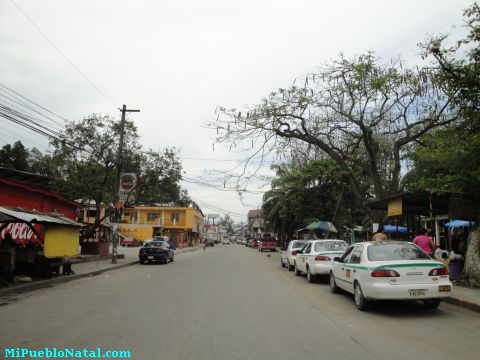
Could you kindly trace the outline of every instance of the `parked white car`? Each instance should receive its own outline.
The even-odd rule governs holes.
[[[307,280],[313,283],[318,275],[329,275],[333,264],[334,264],[334,258],[340,256],[344,253],[348,246],[346,242],[342,240],[332,239],[324,239],[322,240],[314,240],[305,245],[297,254],[294,261],[294,267],[295,275],[299,276],[303,273],[307,273]]]
[[[380,241],[376,242],[366,242],[353,245],[339,258],[335,258],[335,262],[330,273],[330,288],[333,293],[337,293],[340,288],[354,294],[355,304],[359,310],[368,309],[369,301],[386,299],[393,300],[422,300],[425,306],[433,309],[438,307],[442,299],[448,297],[452,291],[452,284],[449,279],[448,271],[444,264],[432,259],[413,243],[394,241]]]
[[[304,245],[309,241],[307,240],[291,240],[288,245],[286,250],[281,252],[281,266],[283,267],[287,267],[288,271],[293,271],[294,267],[294,260],[298,250],[302,249]]]

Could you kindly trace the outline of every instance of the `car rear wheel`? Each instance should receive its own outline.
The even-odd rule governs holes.
[[[310,283],[314,283],[316,279],[315,275],[312,274],[309,267],[307,265],[307,281]]]
[[[174,257],[173,255],[170,261],[173,262],[174,262]]]
[[[282,259],[280,259],[281,263],[281,267],[283,268],[286,267],[286,266]]]
[[[301,275],[301,271],[299,271],[297,267],[296,262],[295,262],[294,266],[294,270],[295,276],[299,276]]]
[[[367,310],[369,304],[367,300],[365,300],[360,284],[357,282],[355,282],[354,289],[354,298],[357,309],[361,310],[362,311]]]
[[[140,264],[144,264],[145,262],[145,260],[139,260]]]
[[[441,302],[441,300],[434,299],[432,300],[425,300],[423,301],[424,305],[427,309],[433,309],[431,310],[437,309]]]
[[[336,284],[335,279],[332,272],[330,272],[329,282],[330,286],[330,289],[332,293],[339,293],[339,289]]]
[[[287,267],[288,271],[293,271],[294,267],[291,265],[290,264],[288,260],[287,261]]]

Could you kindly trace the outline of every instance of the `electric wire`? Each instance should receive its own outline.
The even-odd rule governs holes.
[[[0,83],[0,89],[6,93],[11,96],[16,97],[15,102],[20,104],[29,109],[50,120],[54,124],[63,128],[65,124],[69,120],[57,114],[46,108],[34,101],[16,91],[12,88],[1,82]],[[60,122],[44,114],[33,108],[35,106],[60,119],[63,122]]]
[[[33,20],[33,19],[12,0],[10,1],[13,5],[32,25],[44,38],[56,52],[62,56],[94,89],[103,97],[115,107],[117,107],[117,105],[86,76],[59,48],[52,42],[46,34]]]

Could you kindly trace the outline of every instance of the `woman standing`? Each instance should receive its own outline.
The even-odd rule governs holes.
[[[417,236],[413,239],[413,243],[415,244],[424,251],[430,256],[433,256],[434,248],[435,250],[435,245],[431,237],[429,236],[428,235],[428,231],[425,229],[421,229],[417,232]]]

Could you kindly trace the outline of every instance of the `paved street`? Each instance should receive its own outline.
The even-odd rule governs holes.
[[[85,278],[53,287],[0,299],[0,343],[3,347],[24,347],[31,348],[52,347],[122,349],[130,350],[134,359],[276,359],[436,359],[478,359],[480,344],[477,340],[480,329],[480,314],[448,304],[442,304],[437,311],[426,311],[422,305],[397,303],[377,304],[369,313],[356,310],[351,295],[331,295],[326,281],[310,285],[304,277],[297,277],[280,266],[278,253],[269,258],[263,253],[237,245],[220,245],[206,250],[176,255],[174,263],[166,265],[135,265],[90,278]]]

